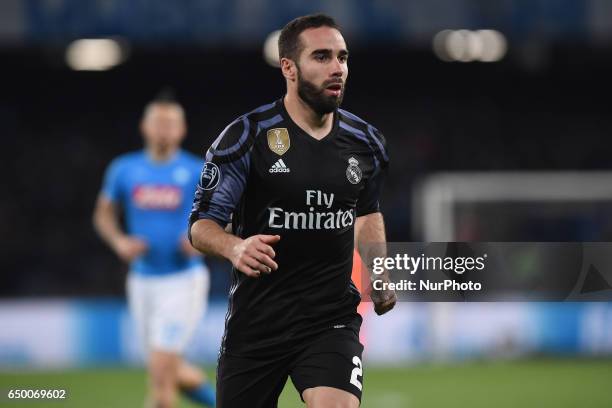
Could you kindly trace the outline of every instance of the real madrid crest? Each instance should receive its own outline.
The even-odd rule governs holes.
[[[359,162],[353,157],[351,157],[347,160],[349,164],[346,171],[346,175],[348,180],[351,184],[358,184],[362,177],[362,171],[358,166]]]
[[[267,131],[267,135],[268,145],[271,150],[275,153],[281,156],[289,150],[290,146],[290,139],[289,134],[287,128],[275,128]]]

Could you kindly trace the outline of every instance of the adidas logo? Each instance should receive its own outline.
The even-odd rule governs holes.
[[[281,158],[276,163],[275,162],[269,170],[269,173],[288,173],[290,172],[290,168],[286,166],[286,165]]]

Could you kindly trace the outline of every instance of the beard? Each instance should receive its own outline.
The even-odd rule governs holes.
[[[315,112],[320,115],[331,113],[341,105],[343,98],[346,85],[342,84],[342,88],[338,96],[328,95],[325,94],[325,89],[331,84],[337,82],[333,81],[325,81],[321,87],[318,87],[313,83],[303,78],[298,66],[298,83],[297,89],[299,97]]]

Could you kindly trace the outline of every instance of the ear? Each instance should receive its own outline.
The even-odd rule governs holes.
[[[294,61],[285,57],[284,57],[280,59],[280,65],[281,71],[283,75],[286,79],[290,81],[294,81],[296,78],[297,72],[297,68]]]
[[[186,121],[182,121],[181,126],[181,134],[180,139],[181,141],[184,140],[187,134],[188,129]]]
[[[143,136],[145,135],[146,125],[145,120],[146,122],[146,117],[145,119],[144,115],[140,122],[139,127],[141,135]]]

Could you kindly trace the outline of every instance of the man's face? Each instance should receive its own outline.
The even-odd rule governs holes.
[[[302,50],[296,64],[298,73],[297,78],[298,95],[316,112],[321,115],[331,112],[340,106],[343,99],[348,73],[348,52],[344,39],[338,30],[328,27],[306,29],[300,35]]]
[[[149,146],[155,149],[164,150],[178,148],[184,137],[186,129],[184,116],[184,112],[180,106],[173,104],[153,104],[148,108],[142,121],[141,127],[145,142]]]

